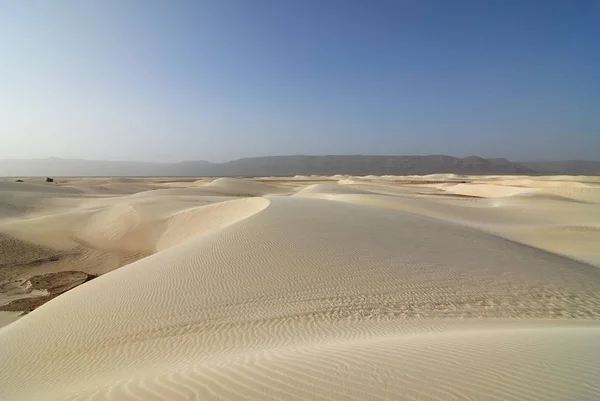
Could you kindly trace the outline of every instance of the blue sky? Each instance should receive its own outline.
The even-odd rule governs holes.
[[[66,157],[92,159],[166,161],[195,160],[223,161],[243,157],[283,154],[447,154],[458,156],[506,157],[513,160],[600,159],[600,1],[414,1],[276,0],[154,1],[110,0],[96,1],[7,1],[0,4],[0,158]]]

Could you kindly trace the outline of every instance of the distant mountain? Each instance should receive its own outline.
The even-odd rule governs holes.
[[[567,161],[534,162],[524,162],[519,164],[537,171],[542,174],[553,174],[576,175],[600,175],[600,161],[565,160]]]
[[[204,161],[188,161],[176,163],[124,162],[118,161],[100,161],[54,158],[25,160],[21,159],[0,160],[0,176],[159,176],[277,176],[346,174],[353,175],[420,175],[436,173],[477,174],[537,174],[537,170],[502,159],[486,159],[475,156],[459,158],[444,155],[408,156],[330,155],[326,156],[279,156],[248,158],[222,163],[212,163]]]
[[[402,156],[331,155],[327,156],[282,156],[251,158],[242,159],[220,164],[217,168],[219,175],[243,175],[256,176],[275,175],[282,176],[305,175],[331,175],[338,174],[361,175],[401,175],[443,173],[482,174],[523,174],[534,173],[529,169],[515,164],[503,159],[485,159],[475,156],[464,158],[458,158],[442,155],[416,156]]]

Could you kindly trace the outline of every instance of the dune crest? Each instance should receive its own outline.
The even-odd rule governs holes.
[[[203,186],[206,188],[216,188],[219,192],[233,194],[237,196],[260,196],[277,193],[288,192],[280,187],[260,182],[231,178],[219,178]]]
[[[156,245],[156,249],[160,251],[186,241],[191,238],[216,229],[222,229],[228,226],[244,219],[268,207],[269,203],[267,199],[260,197],[233,200],[190,209],[179,212],[169,218],[166,224],[167,226]]]

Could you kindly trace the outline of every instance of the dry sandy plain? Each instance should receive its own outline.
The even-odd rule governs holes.
[[[127,178],[63,179],[52,185],[33,179],[0,181],[0,357],[0,401],[11,400],[401,400],[600,400],[600,177],[455,176],[446,174],[420,177],[309,177],[242,179],[131,179]]]

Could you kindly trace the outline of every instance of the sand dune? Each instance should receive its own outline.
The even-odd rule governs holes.
[[[314,184],[305,187],[296,193],[294,196],[309,196],[316,195],[339,194],[368,194],[371,192],[350,186],[331,184]]]
[[[2,251],[3,288],[33,298],[40,289],[61,291],[88,279],[78,272],[98,272],[101,276],[61,294],[14,322],[15,315],[0,311],[0,356],[0,400],[385,400],[532,400],[600,400],[600,259],[600,196],[590,181],[572,179],[581,185],[539,185],[534,177],[514,177],[504,181],[490,177],[461,177],[463,184],[452,175],[444,185],[429,178],[370,177],[368,182],[310,184],[305,178],[257,180],[223,179],[168,183],[149,179],[129,182],[138,192],[49,194],[37,188],[42,206],[0,219],[0,244]],[[31,199],[10,189],[11,203]],[[43,203],[48,203],[48,215],[43,215]]]
[[[31,183],[27,182],[22,182],[18,183],[16,182],[0,181],[0,191],[4,192],[25,193],[29,193],[33,192],[39,194],[74,194],[82,192],[76,188],[68,186],[59,186],[54,184],[48,183],[35,182]]]
[[[184,242],[193,237],[195,237],[216,229],[222,229],[248,217],[260,211],[269,205],[269,201],[261,197],[249,198],[218,203],[185,210],[174,215],[168,219],[166,229],[161,235],[156,244],[156,249],[160,251]]]
[[[290,192],[280,187],[260,182],[230,178],[219,178],[203,186],[206,188],[216,189],[219,193],[226,194],[233,194],[237,196],[260,196],[277,193]]]
[[[489,198],[490,197],[501,197],[527,193],[535,191],[535,189],[526,187],[491,184],[466,184],[446,185],[442,184],[444,190],[453,194],[464,195]]]

